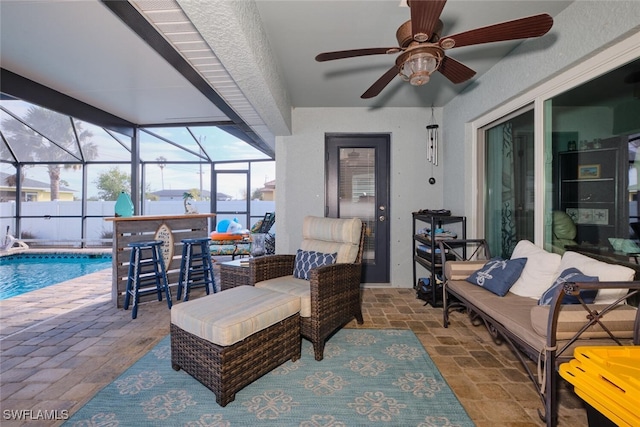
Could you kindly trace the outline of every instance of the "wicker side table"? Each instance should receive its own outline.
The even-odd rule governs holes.
[[[243,285],[254,285],[250,281],[250,266],[246,264],[246,260],[240,259],[231,261],[220,263],[220,283],[222,291]]]

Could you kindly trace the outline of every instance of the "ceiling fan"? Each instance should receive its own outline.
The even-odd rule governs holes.
[[[453,48],[495,42],[543,36],[549,31],[553,23],[553,18],[547,14],[540,14],[491,25],[448,36],[441,37],[443,22],[439,19],[447,0],[408,0],[411,14],[411,19],[400,26],[396,33],[399,46],[348,50],[321,53],[314,58],[320,62],[362,56],[384,54],[400,54],[397,58],[395,64],[360,96],[364,99],[375,97],[387,86],[396,75],[416,86],[423,85],[428,82],[432,73],[438,71],[454,84],[461,83],[470,79],[475,75],[474,71],[460,62],[446,55],[445,51]]]

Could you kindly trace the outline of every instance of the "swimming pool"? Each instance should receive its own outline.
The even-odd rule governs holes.
[[[22,294],[111,267],[111,254],[52,253],[35,253],[29,254],[21,253],[0,257],[0,300]]]

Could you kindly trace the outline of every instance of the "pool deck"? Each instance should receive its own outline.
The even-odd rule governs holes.
[[[141,304],[136,321],[131,319],[131,312],[116,308],[111,301],[111,269],[107,269],[31,292],[0,301],[0,403],[3,411],[2,426],[44,426],[59,425],[64,421],[34,420],[38,410],[57,411],[60,419],[66,413],[74,413],[98,391],[108,384],[169,333],[169,312],[166,301]],[[6,420],[4,410],[21,411],[26,420]]]

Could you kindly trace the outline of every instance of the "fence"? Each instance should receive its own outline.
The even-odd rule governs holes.
[[[80,247],[84,241],[84,246],[111,246],[113,227],[112,222],[104,221],[104,217],[113,217],[115,201],[87,201],[86,224],[85,238],[82,238],[82,201],[55,201],[51,202],[22,202],[21,207],[21,239],[31,245],[44,246],[59,246]],[[245,228],[249,228],[267,212],[275,212],[275,201],[250,201],[250,219],[245,215],[246,201],[240,200],[217,201],[218,211],[230,213],[219,214],[216,220],[237,218]],[[144,206],[145,215],[177,215],[185,213],[182,200],[170,201],[147,201]],[[15,219],[16,211],[16,202],[0,202],[0,232],[3,238],[8,226],[11,234],[15,235],[16,225]],[[209,213],[210,201],[200,201],[194,204],[199,213]],[[211,232],[215,223],[208,224]],[[274,226],[271,232],[276,232]]]

